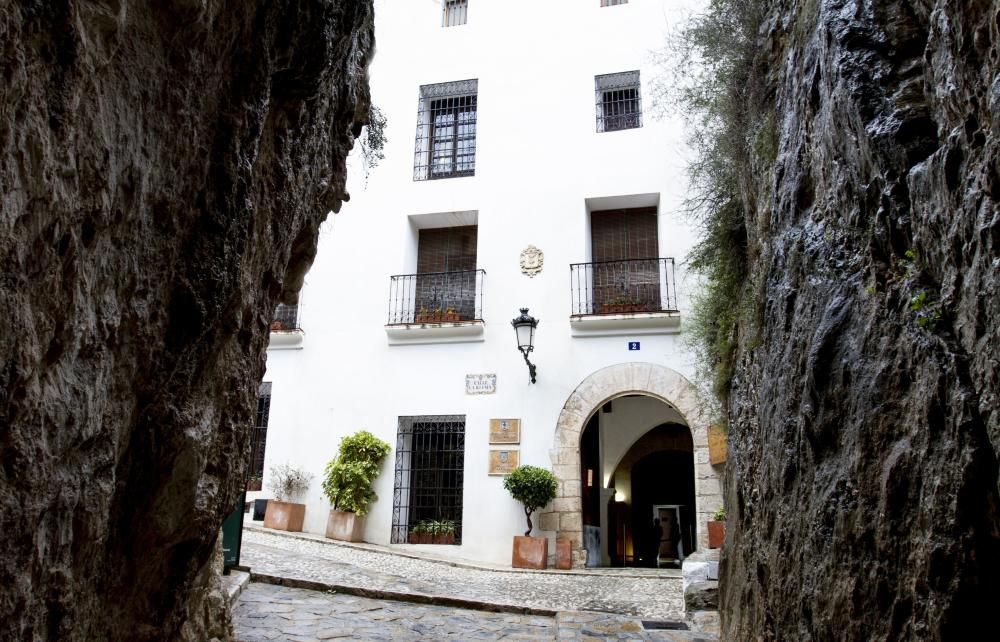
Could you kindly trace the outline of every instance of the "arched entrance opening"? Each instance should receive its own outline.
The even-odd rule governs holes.
[[[605,403],[591,415],[581,436],[581,500],[584,546],[588,566],[676,567],[697,546],[695,532],[695,486],[693,439],[681,415],[671,405],[648,395],[628,394]]]
[[[589,375],[569,395],[558,417],[551,454],[553,471],[558,481],[557,497],[540,517],[540,529],[555,532],[557,538],[570,541],[573,566],[578,568],[587,565],[588,555],[584,542],[586,530],[593,538],[595,521],[599,538],[601,524],[608,525],[607,507],[621,489],[610,484],[621,461],[640,437],[663,424],[676,424],[686,428],[693,453],[693,467],[692,548],[707,548],[706,524],[722,503],[718,472],[709,464],[708,447],[709,415],[693,385],[677,372],[659,364],[632,362],[608,366]],[[627,440],[618,432],[606,432],[614,438],[604,442],[604,450],[600,450],[601,434],[585,436],[585,430],[610,401],[613,414],[615,403],[626,403],[633,399],[659,402],[673,413],[670,418],[653,419],[632,439]],[[590,565],[611,564],[610,556],[591,552]],[[604,536],[596,550],[607,550],[608,537]]]

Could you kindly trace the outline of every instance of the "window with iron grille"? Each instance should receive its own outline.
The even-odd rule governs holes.
[[[642,127],[639,70],[595,76],[597,132],[607,132]]]
[[[287,331],[299,329],[298,308],[298,304],[289,305],[279,304],[275,310],[271,325],[271,331]]]
[[[478,80],[469,80],[421,86],[415,147],[414,180],[435,179],[475,175],[477,104]]]
[[[436,311],[457,313],[459,320],[476,319],[477,251],[477,225],[426,229],[419,230],[417,260],[416,295],[416,310],[432,313]]]
[[[592,273],[593,300],[597,306],[628,305],[634,310],[657,310],[661,308],[660,265],[658,258],[658,237],[656,207],[595,211],[591,213]],[[600,312],[602,308],[597,308],[594,312]]]
[[[443,27],[464,25],[467,21],[467,16],[468,0],[444,0],[443,7]]]
[[[397,436],[391,543],[407,543],[414,528],[421,523],[438,522],[452,523],[454,527],[454,544],[460,544],[462,535],[462,516],[465,432],[465,415],[447,415],[443,416],[400,416]]]
[[[629,0],[601,0],[601,7],[615,6],[618,5],[627,4]]]
[[[249,476],[256,476],[261,477],[263,473],[267,431],[271,398],[271,382],[262,382],[259,387],[255,426],[253,432]]]

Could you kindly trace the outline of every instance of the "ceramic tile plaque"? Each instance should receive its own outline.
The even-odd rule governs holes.
[[[466,394],[474,395],[477,394],[494,394],[496,391],[496,386],[497,374],[466,374]]]
[[[520,419],[511,419],[490,419],[489,444],[520,444]]]
[[[519,451],[515,450],[501,450],[491,449],[489,455],[489,475],[506,475],[510,473],[518,466],[519,456]]]

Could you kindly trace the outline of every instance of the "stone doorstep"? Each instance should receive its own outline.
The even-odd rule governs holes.
[[[512,573],[534,573],[631,578],[674,580],[682,580],[680,570],[675,573],[661,571],[657,573],[647,572],[625,573],[607,569],[592,570],[584,569],[572,569],[568,570],[550,569],[539,570],[533,569],[523,569],[444,557],[410,551],[397,550],[381,545],[366,543],[354,543],[332,540],[322,536],[310,533],[282,531],[267,529],[257,525],[252,526],[244,522],[244,529],[279,537],[315,542],[331,546],[339,546],[411,559],[439,563],[458,568],[486,571]]]
[[[222,577],[223,588],[228,605],[231,609],[243,591],[249,583],[251,579],[251,573],[235,569],[231,569],[229,574]]]

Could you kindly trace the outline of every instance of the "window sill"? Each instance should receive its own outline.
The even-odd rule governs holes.
[[[300,349],[304,338],[304,331],[299,328],[294,330],[280,331],[270,331],[268,349]]]
[[[405,345],[447,343],[480,342],[485,341],[485,322],[481,320],[470,321],[412,324],[394,324],[385,326],[389,345]]]
[[[570,317],[571,334],[575,337],[624,336],[667,334],[675,334],[680,332],[680,313],[676,311],[666,311],[662,312],[625,313],[617,314],[583,315],[575,315]]]

